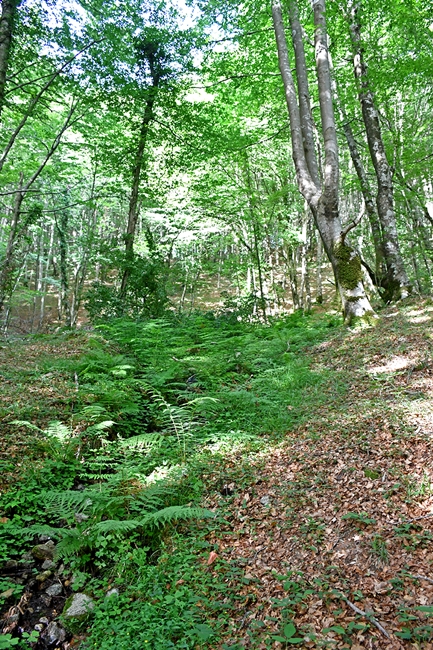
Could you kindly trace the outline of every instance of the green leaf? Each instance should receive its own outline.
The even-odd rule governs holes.
[[[333,626],[326,628],[323,629],[323,633],[326,633],[330,631],[333,631],[339,634],[345,634],[346,632],[346,631],[343,627],[336,625],[337,626]]]
[[[204,641],[208,640],[213,633],[213,630],[208,625],[204,624],[198,624],[200,625],[196,625],[195,629],[199,638],[203,640]]]
[[[289,623],[284,626],[284,635],[288,638],[292,638],[296,631],[296,628],[294,624],[293,623]]]
[[[291,638],[286,640],[286,643],[290,643],[294,644],[301,643],[304,641],[304,638]]]
[[[11,634],[8,634],[0,636],[0,650],[7,650],[12,647],[17,645],[19,643],[19,639],[15,638],[12,638]]]

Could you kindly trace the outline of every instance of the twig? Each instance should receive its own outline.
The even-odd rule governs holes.
[[[240,624],[238,628],[238,630],[241,630],[246,624],[247,618],[252,615],[252,613],[251,611],[247,611],[243,617]]]
[[[350,231],[351,230],[357,226],[358,226],[362,219],[365,213],[365,205],[363,201],[358,217],[354,219],[342,229],[341,234],[341,238],[344,243],[345,238]]]
[[[409,574],[409,577],[416,579],[424,580],[432,584],[433,584],[433,579],[429,577],[421,575],[415,575]]]
[[[431,514],[430,514],[414,518],[410,520],[405,520],[407,521],[402,522],[403,524],[407,523],[411,523],[417,521],[433,517],[433,513]]]
[[[351,602],[343,595],[339,593],[339,597],[354,611],[358,614],[366,618],[374,625],[378,628],[380,632],[389,639],[391,638],[387,631],[384,628],[373,616],[368,613],[363,611]]]

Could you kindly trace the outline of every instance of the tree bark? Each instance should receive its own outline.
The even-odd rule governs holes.
[[[334,95],[339,116],[342,124],[352,161],[356,171],[365,205],[365,209],[370,225],[375,253],[375,269],[372,280],[377,287],[382,287],[386,275],[385,254],[382,237],[382,232],[375,204],[374,196],[370,184],[349,119],[340,100],[336,83],[334,78],[333,85]]]
[[[396,300],[407,297],[411,290],[411,286],[404,265],[400,250],[395,217],[393,183],[391,170],[387,158],[382,136],[379,115],[369,81],[361,41],[360,2],[356,0],[350,0],[351,18],[350,30],[354,52],[354,73],[358,83],[359,96],[366,133],[369,151],[376,175],[378,188],[376,200],[377,210],[381,226],[383,246],[386,268],[385,293],[384,297],[386,301]]]
[[[332,265],[337,287],[341,300],[345,322],[350,324],[359,319],[370,321],[376,317],[363,287],[360,256],[346,241],[346,234],[342,229],[339,211],[338,185],[339,181],[339,165],[336,132],[332,98],[330,68],[325,17],[325,0],[312,0],[315,26],[315,52],[325,160],[323,183],[319,184],[317,159],[314,151],[315,165],[307,162],[306,148],[310,159],[312,154],[309,148],[310,132],[313,122],[309,106],[304,97],[310,98],[301,30],[297,28],[297,5],[295,0],[291,2],[292,37],[297,64],[296,69],[299,92],[304,96],[299,102],[303,107],[301,112],[291,71],[280,1],[274,0],[272,10],[280,70],[284,86],[290,121],[293,156],[299,189],[306,200],[312,212],[328,257]]]
[[[140,210],[139,203],[139,191],[144,163],[144,154],[151,121],[152,121],[156,95],[160,79],[159,75],[156,73],[152,75],[152,84],[148,91],[148,96],[146,102],[141,125],[138,144],[133,167],[131,193],[129,204],[127,229],[125,237],[125,267],[123,272],[119,296],[125,298],[129,278],[131,273],[134,255],[133,249],[137,223]]]
[[[0,30],[0,117],[4,106],[7,74],[9,62],[10,49],[12,41],[13,31],[13,25],[16,12],[21,0],[2,0],[1,5]]]

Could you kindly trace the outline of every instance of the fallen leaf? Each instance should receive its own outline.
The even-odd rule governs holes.
[[[211,553],[210,551],[209,557],[207,561],[207,564],[208,566],[215,562],[218,558],[218,554],[216,552],[212,551]]]

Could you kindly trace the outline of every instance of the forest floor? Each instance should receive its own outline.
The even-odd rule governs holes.
[[[296,628],[313,631],[314,640],[303,634],[302,647],[373,648],[432,648],[433,582],[433,350],[432,307],[419,305],[406,310],[388,309],[376,329],[342,333],[309,352],[317,369],[325,367],[343,376],[349,390],[341,395],[337,382],[326,385],[327,403],[277,446],[247,460],[255,480],[232,497],[226,513],[228,540],[222,540],[220,530],[215,536],[221,558],[238,561],[244,568],[243,602],[238,604],[238,630],[244,629],[244,646],[253,648],[246,629],[257,626],[257,621],[275,621],[275,638],[280,635],[281,648],[300,636],[289,622],[286,640],[281,633],[281,609],[293,611]],[[216,508],[220,503],[221,497],[208,500]],[[234,465],[245,462],[243,458],[231,458]]]
[[[433,330],[433,307],[429,301],[412,302],[403,306],[385,308],[375,329],[333,329],[323,341],[303,346],[311,372],[328,377],[320,386],[306,384],[303,390],[304,416],[279,438],[260,445],[238,445],[219,454],[217,459],[203,466],[204,506],[218,513],[218,525],[197,524],[197,536],[203,541],[195,569],[222,605],[214,616],[207,604],[196,604],[204,610],[206,625],[198,626],[201,642],[165,646],[263,650],[290,646],[364,649],[433,648]],[[7,495],[21,471],[21,464],[44,462],[45,453],[26,429],[16,430],[10,419],[32,420],[42,427],[50,420],[71,418],[78,389],[77,376],[50,370],[50,363],[60,358],[79,359],[87,348],[90,334],[84,333],[66,338],[16,340],[0,347],[3,404],[0,416],[5,432],[0,441],[1,491]],[[177,575],[168,577],[167,593],[177,595],[188,580],[180,568]],[[184,523],[176,534],[163,540],[169,556],[180,552],[179,535],[186,534]],[[278,408],[287,413],[303,408],[284,397]],[[219,593],[216,585],[225,585],[226,593]],[[96,642],[91,648],[112,647]],[[211,636],[214,623],[219,635]]]

